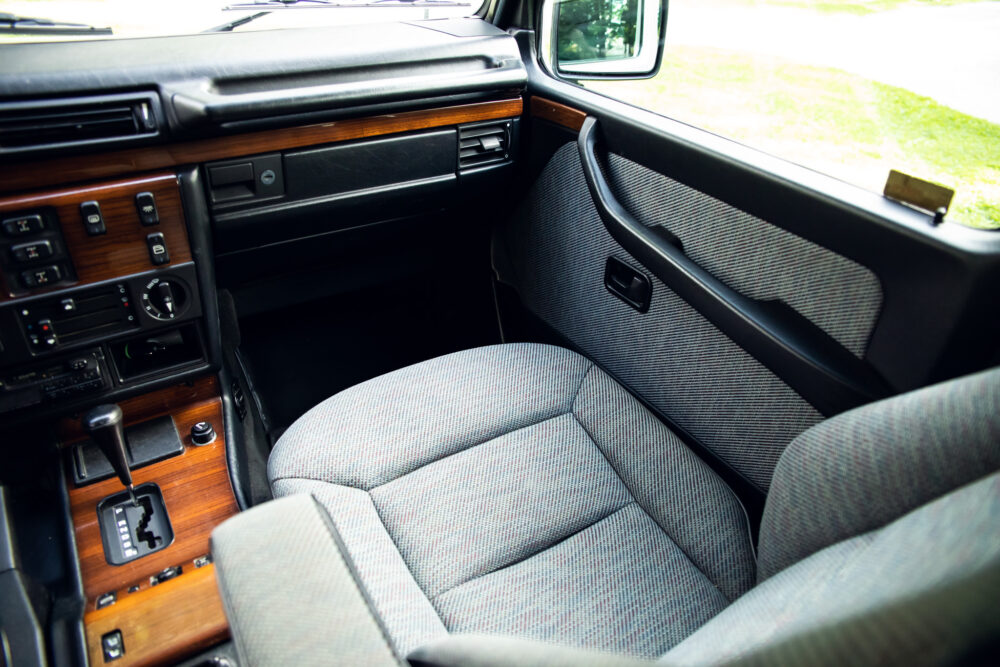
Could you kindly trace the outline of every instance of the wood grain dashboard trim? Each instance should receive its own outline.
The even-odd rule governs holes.
[[[142,177],[125,179],[94,185],[45,191],[28,195],[0,197],[0,214],[53,207],[58,217],[64,240],[77,275],[74,287],[191,261],[192,256],[188,238],[179,186],[176,175],[172,173],[161,173]],[[80,211],[80,204],[91,200],[98,201],[107,232],[93,237],[87,234]],[[154,194],[160,223],[144,227],[139,220],[135,197],[140,191]],[[146,240],[147,234],[163,233],[170,259],[170,263],[157,267],[152,264]],[[0,303],[29,293],[18,285],[10,285],[4,281]],[[30,294],[40,294],[66,288],[68,284],[56,284],[49,288],[32,290]]]
[[[382,135],[472,122],[519,116],[523,109],[522,99],[518,98],[468,104],[283,128],[148,147],[123,150],[94,155],[57,158],[26,163],[0,165],[0,191],[13,192],[72,182],[107,178],[183,165]]]
[[[542,97],[534,96],[530,98],[530,116],[552,122],[578,132],[586,119],[586,113],[554,101]]]

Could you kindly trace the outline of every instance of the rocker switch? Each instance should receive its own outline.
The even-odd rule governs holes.
[[[157,266],[169,263],[169,254],[165,242],[163,233],[159,232],[147,235],[147,243],[152,264]]]
[[[137,210],[141,224],[145,226],[155,225],[159,223],[158,213],[154,196],[151,192],[142,192],[136,195],[135,201]]]

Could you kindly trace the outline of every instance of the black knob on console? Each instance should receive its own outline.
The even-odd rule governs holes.
[[[209,444],[216,439],[216,434],[212,425],[206,421],[201,421],[192,426],[191,431],[191,437],[193,443],[200,446]]]

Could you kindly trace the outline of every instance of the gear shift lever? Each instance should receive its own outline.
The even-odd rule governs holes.
[[[138,505],[133,486],[131,474],[128,462],[122,422],[123,414],[118,404],[103,404],[88,410],[82,417],[83,428],[88,432],[109,461],[119,479],[129,492],[133,505]]]

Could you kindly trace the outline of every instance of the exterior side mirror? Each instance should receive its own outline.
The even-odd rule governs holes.
[[[552,74],[566,78],[578,80],[593,79],[631,79],[652,77],[657,73],[662,57],[666,23],[667,0],[545,0],[542,6],[540,28],[541,42],[540,51],[543,62]]]

